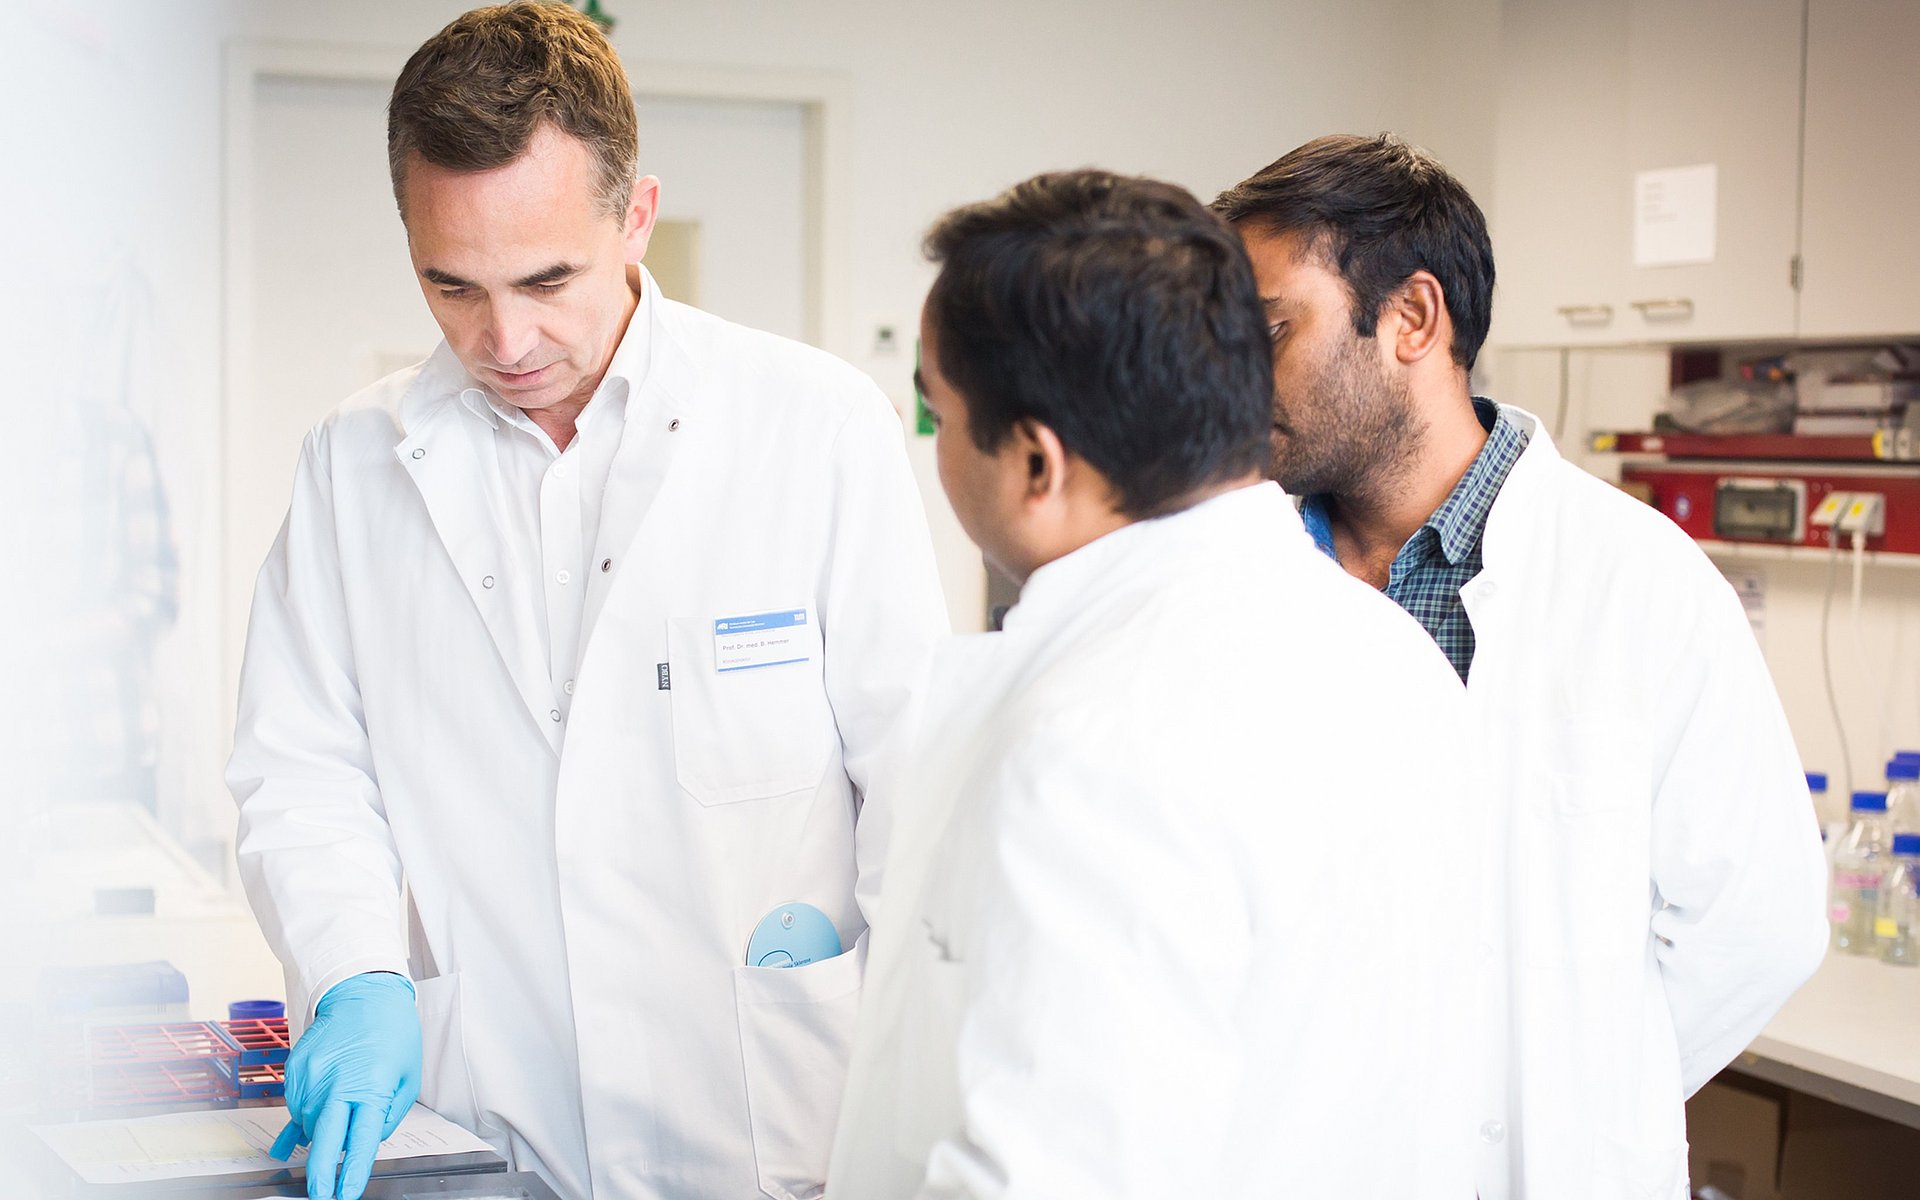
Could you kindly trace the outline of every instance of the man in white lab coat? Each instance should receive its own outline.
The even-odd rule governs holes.
[[[1489,328],[1494,263],[1483,217],[1467,192],[1431,156],[1388,136],[1323,138],[1299,148],[1221,196],[1214,206],[1240,230],[1252,256],[1274,343],[1273,475],[1302,501],[1305,523],[1327,555],[1416,615],[1466,680],[1489,815],[1481,945],[1485,1086],[1476,1117],[1482,1200],[1674,1200],[1687,1194],[1683,1100],[1733,1059],[1818,963],[1824,946],[1822,854],[1791,733],[1737,597],[1702,552],[1662,515],[1564,461],[1532,414],[1471,396],[1467,376]]]
[[[623,69],[599,30],[567,6],[518,4],[466,14],[416,52],[394,88],[389,133],[394,182],[416,275],[447,340],[424,362],[372,385],[311,431],[302,448],[290,512],[259,578],[229,780],[240,805],[239,862],[252,903],[287,971],[291,1014],[308,1027],[290,1061],[285,1152],[312,1138],[311,1193],[357,1195],[379,1139],[413,1097],[480,1134],[571,1199],[809,1197],[820,1191],[861,983],[866,919],[855,892],[885,798],[869,794],[882,747],[946,622],[897,417],[869,380],[823,352],[723,322],[668,299],[639,266],[655,216],[659,182],[635,176],[635,116]],[[802,904],[821,910],[848,953],[788,969],[744,965],[749,934],[771,909]]]
[[[829,1190],[834,1200],[950,1197],[1117,1200],[1181,1197],[1464,1197],[1470,1194],[1469,1066],[1458,1031],[1469,1007],[1475,816],[1460,782],[1463,693],[1440,654],[1405,615],[1318,555],[1281,490],[1263,481],[1271,374],[1251,271],[1232,232],[1181,189],[1151,181],[1080,172],[1040,177],[940,221],[927,244],[942,269],[922,314],[922,390],[937,423],[940,478],[967,533],[1025,589],[1001,631],[958,640],[937,656],[892,845]]]

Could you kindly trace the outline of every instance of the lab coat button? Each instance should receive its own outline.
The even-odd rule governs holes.
[[[558,708],[550,711],[550,719],[555,722],[559,722],[562,717],[561,711]]]
[[[563,686],[564,692],[568,695],[572,695],[574,690],[574,681],[568,679]]]
[[[668,424],[668,432],[676,432],[680,427],[681,423],[680,419],[674,417]]]
[[[605,558],[600,565],[600,570],[604,573],[610,572],[612,562],[611,558]]]
[[[495,584],[495,580],[493,576],[487,574],[481,581],[483,588],[489,589],[493,588]]]
[[[1482,1124],[1480,1128],[1480,1135],[1483,1141],[1491,1145],[1498,1144],[1504,1139],[1505,1128],[1502,1122],[1495,1120],[1490,1120]]]
[[[1482,598],[1491,598],[1496,594],[1498,589],[1496,583],[1489,581],[1479,587],[1479,593]]]
[[[571,575],[569,571],[563,569],[557,572],[555,577],[557,582],[562,585],[570,583]]]
[[[416,448],[411,452],[411,457],[416,460],[424,458],[426,453],[425,448]]]
[[[568,466],[563,462],[555,465],[553,472],[556,478],[560,478],[564,479],[568,473]]]

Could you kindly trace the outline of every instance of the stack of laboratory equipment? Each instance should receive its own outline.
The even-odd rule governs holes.
[[[1880,891],[1877,915],[1874,925],[1875,941],[1880,958],[1890,964],[1911,966],[1920,965],[1920,833],[1896,833],[1892,839],[1893,866],[1886,876]]]
[[[1867,954],[1875,952],[1874,925],[1878,913],[1880,888],[1888,865],[1891,839],[1887,817],[1887,795],[1883,792],[1854,791],[1852,798],[1852,824],[1834,852],[1829,902],[1833,949],[1846,953]]]

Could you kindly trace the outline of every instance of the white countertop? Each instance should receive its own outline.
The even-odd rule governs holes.
[[[1890,966],[1876,959],[1830,952],[1817,973],[1797,992],[1732,1068],[1920,1128],[1920,967]]]

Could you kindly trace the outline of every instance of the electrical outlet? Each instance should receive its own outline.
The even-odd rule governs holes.
[[[1831,528],[1838,525],[1853,500],[1853,493],[1835,491],[1827,494],[1813,512],[1809,520],[1810,525],[1816,528]]]
[[[1885,496],[1878,493],[1851,493],[1845,514],[1841,518],[1838,526],[1841,532],[1853,533],[1858,532],[1870,537],[1883,536],[1885,531]]]

